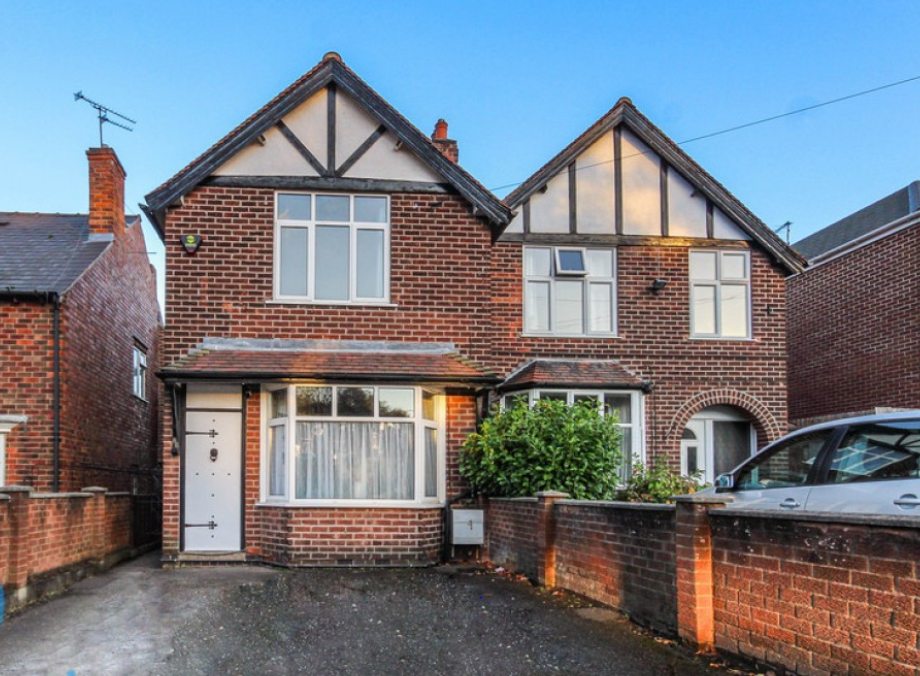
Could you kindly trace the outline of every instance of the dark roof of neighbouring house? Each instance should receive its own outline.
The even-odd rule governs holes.
[[[236,341],[232,339],[211,339],[163,369],[160,374],[164,378],[177,377],[188,379],[246,379],[255,381],[285,378],[301,378],[321,380],[427,382],[477,384],[494,384],[501,379],[450,347],[429,348],[424,345],[322,341]]]
[[[574,388],[641,388],[646,386],[642,379],[629,371],[613,360],[532,360],[510,375],[498,388],[501,392],[541,387]]]
[[[205,179],[218,167],[315,93],[332,83],[351,96],[362,105],[422,160],[437,172],[484,216],[497,225],[508,224],[513,212],[500,200],[456,163],[445,157],[433,142],[343,63],[339,55],[331,52],[318,64],[179,172],[145,197],[146,203],[145,211],[162,236],[165,210]]]
[[[10,296],[38,294],[64,294],[109,246],[112,240],[111,236],[91,235],[87,214],[59,214],[0,212],[0,296]],[[129,225],[140,217],[125,216]]]
[[[912,213],[920,211],[920,181],[914,181],[909,185],[842,219],[818,231],[794,244],[793,247],[809,260],[813,259],[871,233]]]
[[[699,165],[676,143],[637,109],[630,99],[623,97],[611,109],[505,198],[505,203],[514,210],[535,192],[542,189],[553,178],[602,135],[617,126],[624,124],[646,144],[680,172],[716,206],[731,217],[751,238],[765,249],[791,273],[800,272],[805,266],[805,260],[730,192]]]

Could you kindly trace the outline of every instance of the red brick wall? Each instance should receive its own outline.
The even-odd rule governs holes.
[[[15,428],[6,438],[6,484],[50,486],[52,471],[51,441],[53,424],[52,417],[53,386],[52,382],[53,344],[53,318],[51,306],[31,301],[23,301],[18,304],[0,300],[0,323],[4,327],[0,338],[0,415],[28,415],[28,422]]]
[[[149,493],[154,487],[150,474],[157,466],[159,383],[155,375],[158,365],[159,309],[156,294],[155,274],[148,261],[143,234],[139,222],[125,231],[65,297],[62,316],[62,438],[61,442],[62,490],[76,490],[83,486],[95,485],[117,490],[132,490],[132,470],[144,471],[136,489]],[[132,395],[133,348],[136,340],[147,349],[148,368],[146,402]]]
[[[556,585],[623,610],[636,622],[673,635],[677,628],[675,552],[675,519],[673,506],[562,502],[555,505]]]
[[[811,519],[802,514],[786,520],[732,510],[712,513],[716,647],[776,666],[782,666],[804,676],[866,676],[883,674],[913,676],[920,674],[920,620],[920,532],[914,527],[885,527],[884,519],[859,521],[859,517]]]
[[[920,408],[920,292],[920,225],[915,225],[791,278],[788,284],[789,398],[790,418],[798,420],[838,414],[874,411],[875,407]]]
[[[538,503],[536,498],[490,498],[485,517],[486,541],[486,553],[488,560],[494,564],[503,566],[532,578],[536,578],[538,565],[537,540],[536,536],[537,526]]]
[[[754,419],[761,445],[786,431],[785,303],[783,271],[758,250],[751,250],[753,341],[690,340],[689,252],[687,246],[664,246],[656,247],[622,246],[617,249],[618,338],[536,338],[523,336],[522,246],[516,243],[503,243],[494,247],[492,285],[493,362],[504,373],[536,357],[615,359],[644,380],[653,383],[654,391],[646,397],[646,421],[649,455],[663,454],[677,464],[680,436],[688,418],[706,406],[725,404],[740,407]],[[655,277],[668,280],[667,287],[656,296],[647,289]]]

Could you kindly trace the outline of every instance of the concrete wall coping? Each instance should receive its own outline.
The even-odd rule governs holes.
[[[10,501],[13,499],[8,495],[0,493],[0,501]]]
[[[33,493],[30,497],[33,499],[41,499],[45,500],[58,499],[70,499],[75,498],[88,499],[93,497],[93,493],[79,492],[73,492],[65,493]]]
[[[508,502],[531,503],[538,503],[538,498],[534,497],[517,497],[513,498],[503,497],[491,497],[487,499],[491,502]]]
[[[791,512],[783,510],[773,510],[725,507],[727,508],[710,511],[710,515],[716,517],[777,520],[803,522],[885,527],[890,528],[897,528],[920,529],[920,513],[916,516],[883,515],[802,511],[798,512]]]
[[[95,486],[86,487],[82,488],[80,492],[85,493],[106,493],[108,492],[107,488]]]
[[[674,496],[675,503],[692,504],[729,504],[734,502],[734,498],[730,495],[726,494],[707,494],[694,494]]]
[[[6,486],[0,487],[0,493],[10,494],[15,493],[31,493],[34,489],[29,486],[9,485],[11,486]]]
[[[648,511],[671,512],[675,511],[675,505],[671,504],[649,503],[618,501],[578,500],[559,500],[556,504],[568,506],[580,507],[628,510],[635,511]]]

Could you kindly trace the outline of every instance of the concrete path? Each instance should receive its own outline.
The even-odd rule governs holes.
[[[285,571],[254,567],[237,567],[161,570],[154,554],[80,583],[62,596],[7,619],[0,627],[0,675],[11,676],[187,676],[196,674],[274,676],[302,674],[331,675],[526,675],[541,674],[649,676],[712,676],[724,672],[637,631],[612,611],[586,607],[578,598],[536,590],[528,583],[494,575],[448,568],[421,570],[315,570]]]

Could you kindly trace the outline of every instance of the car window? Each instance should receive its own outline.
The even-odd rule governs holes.
[[[784,488],[804,485],[819,453],[834,430],[828,429],[799,435],[778,444],[752,459],[739,473],[735,482],[736,490],[754,490],[774,488]]]
[[[903,421],[899,422],[877,423],[855,426],[846,435],[831,460],[827,482],[839,484],[859,481],[912,478],[920,477],[920,421]]]

